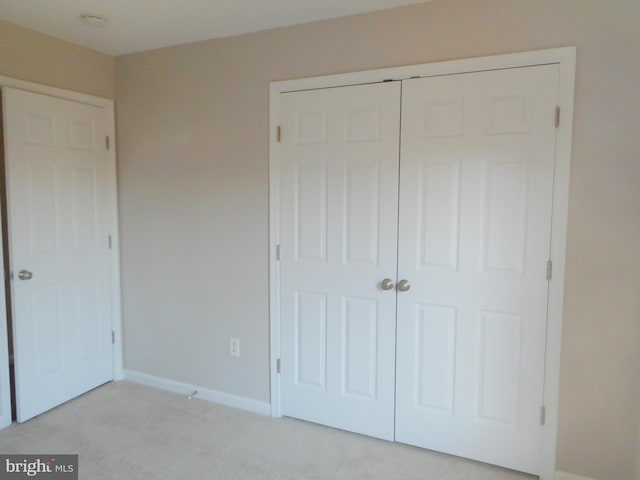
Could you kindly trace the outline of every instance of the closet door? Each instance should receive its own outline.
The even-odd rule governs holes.
[[[557,103],[558,65],[541,66],[417,79],[403,81],[398,279],[410,282],[398,294],[398,329],[396,419],[396,440],[402,442],[536,474],[539,468],[547,306],[547,262],[549,258],[555,139],[554,113]]]
[[[282,137],[281,142],[281,233],[281,379],[282,411],[285,415],[386,439],[394,439],[395,316],[396,298],[394,287],[396,273],[400,95],[400,82],[390,82],[281,94]]]

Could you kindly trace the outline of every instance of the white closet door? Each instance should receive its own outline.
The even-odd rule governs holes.
[[[394,439],[395,291],[381,289],[381,281],[387,277],[394,283],[396,270],[400,86],[398,82],[284,93],[281,102],[282,135],[281,152],[281,363],[282,414],[381,438]]]
[[[18,420],[22,422],[112,379],[110,256],[106,226],[108,222],[107,158],[105,142],[106,128],[103,108],[7,88],[3,90],[7,176],[10,258],[13,276],[12,283],[16,386]]]
[[[542,66],[418,79],[403,81],[401,177],[398,278],[410,281],[411,289],[398,294],[398,323],[396,441],[537,474],[539,468],[548,283],[546,273],[549,256],[555,137],[554,113],[557,104],[558,65]]]

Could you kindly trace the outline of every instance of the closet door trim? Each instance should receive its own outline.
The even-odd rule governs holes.
[[[280,343],[279,266],[278,262],[279,236],[279,136],[288,134],[280,131],[280,94],[285,92],[380,82],[387,80],[401,80],[413,77],[424,77],[551,64],[558,64],[560,73],[558,99],[560,122],[557,128],[557,138],[552,220],[551,257],[553,264],[553,274],[549,284],[548,325],[547,329],[544,394],[545,420],[542,436],[541,457],[541,480],[555,479],[562,321],[563,317],[564,287],[570,168],[571,156],[576,53],[576,47],[559,48],[399,67],[317,77],[271,82],[270,86],[269,167],[270,186],[269,223],[270,338],[270,360],[271,414],[275,417],[281,417],[280,380],[279,375]]]

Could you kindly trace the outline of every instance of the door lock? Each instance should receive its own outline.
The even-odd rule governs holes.
[[[21,270],[18,274],[18,278],[21,280],[28,280],[32,279],[33,275],[32,272],[31,272],[27,270]]]
[[[384,290],[390,290],[394,288],[394,284],[393,281],[389,278],[385,278],[381,283],[380,285],[383,291]]]

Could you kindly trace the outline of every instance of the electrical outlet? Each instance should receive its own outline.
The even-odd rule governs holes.
[[[240,355],[240,347],[239,340],[240,339],[231,337],[229,340],[229,354],[232,356],[239,357]]]

